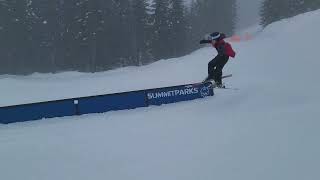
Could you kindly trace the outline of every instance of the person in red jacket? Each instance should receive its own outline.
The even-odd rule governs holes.
[[[231,45],[223,40],[226,38],[225,34],[219,32],[215,32],[211,34],[210,35],[207,40],[201,40],[200,43],[201,44],[211,43],[213,47],[217,50],[218,54],[214,59],[209,62],[208,67],[208,76],[205,81],[211,80],[212,78],[215,82],[216,87],[223,87],[222,80],[222,71],[225,65],[228,61],[230,56],[234,58],[236,54]]]

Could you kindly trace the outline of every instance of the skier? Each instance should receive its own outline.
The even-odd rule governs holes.
[[[230,56],[234,58],[236,54],[231,45],[228,43],[224,41],[225,37],[226,37],[224,33],[217,32],[213,32],[206,40],[201,40],[200,43],[201,44],[211,43],[213,47],[217,49],[218,54],[214,59],[209,62],[208,67],[208,77],[204,81],[213,80],[215,81],[215,86],[220,88],[224,88],[224,86],[222,83],[222,72],[223,68],[228,61]]]

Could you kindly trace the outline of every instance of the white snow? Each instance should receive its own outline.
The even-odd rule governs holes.
[[[7,180],[109,180],[214,180],[319,180],[320,145],[319,140],[320,135],[319,104],[320,100],[319,67],[320,11],[315,11],[272,24],[255,36],[252,40],[233,44],[238,54],[236,58],[229,61],[225,69],[226,74],[233,73],[234,77],[225,80],[227,86],[239,88],[239,91],[225,90],[216,90],[215,97],[167,105],[75,117],[55,118],[42,121],[0,125],[0,179]],[[210,47],[205,47],[185,57],[160,61],[144,67],[129,67],[102,73],[89,74],[73,72],[54,74],[34,74],[30,76],[0,76],[1,97],[0,106],[82,96],[119,92],[175,85],[201,81],[206,76],[207,62],[217,53]]]

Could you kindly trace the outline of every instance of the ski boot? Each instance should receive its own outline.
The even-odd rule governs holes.
[[[216,82],[213,86],[215,88],[225,88],[225,85],[221,83]]]

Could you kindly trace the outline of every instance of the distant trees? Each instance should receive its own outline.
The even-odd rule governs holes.
[[[221,31],[232,34],[235,24],[235,0],[194,0],[190,6],[186,7],[183,0],[116,0],[110,1],[100,0],[0,0],[0,74],[23,74],[35,72],[56,72],[69,70],[91,72],[101,71],[124,66],[143,65],[160,59],[181,56],[197,48],[199,39],[203,37],[206,32]]]
[[[192,49],[194,49],[194,45],[198,38],[202,37],[206,34],[216,31],[224,32],[229,36],[233,34],[235,27],[237,18],[236,13],[236,0],[225,0],[221,1],[217,0],[194,0],[192,4],[189,16],[191,32],[189,35],[193,42],[191,44]]]
[[[155,34],[151,37],[152,41],[152,51],[155,58],[158,59],[174,57],[180,56],[186,53],[187,25],[186,13],[187,13],[182,0],[155,0],[154,8],[154,12],[152,16],[153,23],[152,32]]]
[[[193,6],[195,14],[194,17],[195,17],[194,21],[202,22],[199,24],[197,24],[198,28],[201,33],[204,33],[211,29],[212,30],[224,32],[228,34],[232,34],[235,27],[236,15],[236,1],[234,0],[215,1],[209,0],[197,0]]]
[[[318,9],[320,8],[320,1],[318,0],[265,0],[262,5],[260,13],[261,17],[261,23],[264,27],[271,23],[282,19],[287,18],[306,12]]]
[[[1,64],[4,68],[0,69],[11,69],[13,73],[28,71],[26,62],[23,58],[32,56],[32,51],[31,46],[30,39],[32,39],[31,35],[32,29],[32,14],[28,12],[29,6],[28,1],[10,0],[6,1],[2,1],[0,7],[0,52]]]
[[[141,65],[146,64],[150,62],[152,58],[150,50],[151,46],[150,47],[151,40],[150,40],[152,36],[150,32],[150,26],[148,22],[150,18],[148,12],[147,5],[148,7],[147,0],[134,0],[132,6],[132,13],[131,26],[132,32],[130,37],[132,38],[131,44],[132,48],[132,54],[133,54],[132,58],[133,62],[131,62],[135,65]]]

